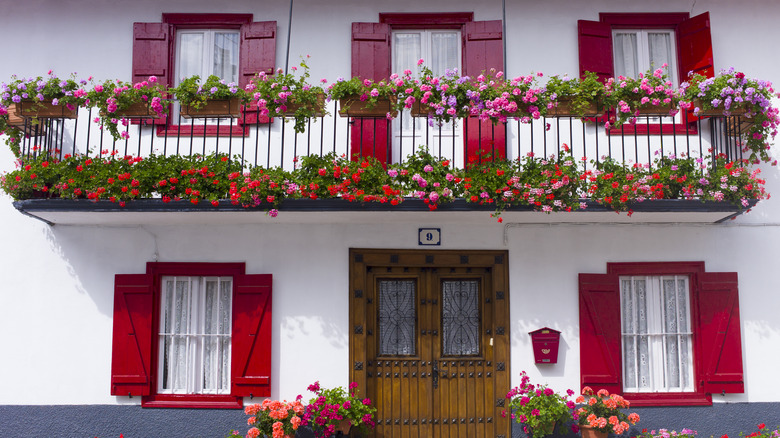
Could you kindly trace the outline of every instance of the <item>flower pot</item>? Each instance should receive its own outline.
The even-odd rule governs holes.
[[[411,105],[410,112],[413,117],[427,117],[429,113],[433,113],[434,109],[426,103],[423,103],[417,100]]]
[[[598,430],[594,428],[589,425],[580,425],[580,430],[582,438],[607,438],[607,432],[603,432]]]
[[[671,104],[663,103],[658,105],[654,105],[651,103],[647,103],[645,104],[641,104],[638,108],[638,112],[640,116],[668,116],[673,107]]]
[[[236,118],[240,117],[241,100],[236,98],[232,99],[223,99],[207,101],[204,105],[198,108],[188,105],[182,105],[180,113],[185,118],[218,118],[227,117]]]
[[[534,436],[548,436],[553,435],[557,423],[553,422],[553,423],[541,425],[534,430]],[[540,432],[543,434],[541,435],[540,435],[536,432]]]
[[[345,419],[334,425],[336,426],[335,430],[337,435],[341,434],[342,435],[348,435],[352,426],[351,420]]]
[[[16,105],[15,110],[16,115],[20,117],[45,118],[62,118],[73,119],[77,118],[77,108],[70,110],[64,105],[54,105],[51,100],[37,101],[27,100],[23,100]]]
[[[17,108],[15,103],[11,103],[7,108],[7,124],[12,127],[18,129],[28,136],[42,136],[45,132],[45,128],[43,124],[39,123],[25,123],[25,118],[19,115]]]
[[[325,104],[326,96],[319,92],[316,96],[316,101],[308,105],[308,109],[309,109],[313,112],[312,117],[321,117],[325,115]],[[291,99],[285,106],[286,110],[282,112],[277,110],[278,113],[285,116],[294,116],[297,110],[305,105],[300,103],[295,102],[295,100],[291,98]]]
[[[691,102],[692,104],[692,108],[700,108],[698,115],[701,116],[721,116],[725,115],[725,110],[723,107],[711,109],[703,109],[704,105],[704,102],[698,99],[696,99]],[[736,105],[732,105],[729,111],[729,115],[736,116],[744,114],[748,111],[742,106],[734,104]]]
[[[145,102],[136,102],[124,109],[116,111],[116,114],[121,117],[157,117],[157,113],[150,107],[149,103]]]
[[[394,108],[396,100],[395,96],[390,98],[379,98],[375,105],[369,107],[369,101],[362,101],[358,98],[348,98],[339,100],[339,115],[347,117],[385,117],[389,112],[393,118],[397,116],[397,110]]]
[[[573,102],[569,99],[562,99],[557,101],[557,105],[547,109],[547,117],[569,117],[592,116],[596,116],[600,114],[598,106],[595,102],[591,102],[587,107],[583,109],[581,114],[576,113],[573,108]]]

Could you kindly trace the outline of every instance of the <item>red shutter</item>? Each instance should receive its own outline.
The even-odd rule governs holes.
[[[714,65],[711,34],[709,13],[707,12],[681,22],[678,26],[676,31],[679,66],[679,74],[680,82],[686,81],[690,72],[701,74],[707,77],[714,77]],[[687,115],[687,119],[690,123],[699,119],[690,111]]]
[[[498,20],[492,21],[483,21],[465,22],[463,29],[463,72],[473,79],[483,73],[487,74],[492,69],[504,71],[502,21]],[[493,124],[490,120],[481,121],[473,116],[465,121],[464,132],[466,139],[465,154],[467,162],[471,159],[478,159],[488,152],[491,159],[504,159],[506,155],[506,124]]]
[[[256,275],[235,275],[235,296],[233,308],[232,357],[232,388],[231,395],[238,396],[266,397],[271,395],[271,386],[270,382],[271,370],[272,324],[272,274],[258,274]]]
[[[614,76],[614,68],[612,42],[611,25],[606,23],[582,20],[578,20],[578,37],[580,72],[581,77],[588,71],[596,73],[602,81]]]
[[[581,382],[582,386],[589,386],[595,390],[606,389],[611,393],[622,393],[621,364],[621,331],[619,289],[618,276],[611,274],[579,274],[580,349],[580,362]]]
[[[352,27],[352,49],[351,73],[353,77],[358,77],[377,81],[387,79],[390,75],[391,64],[390,47],[390,29],[388,24],[382,23],[363,23],[353,22]],[[383,163],[388,163],[390,155],[390,147],[389,136],[390,122],[382,117],[374,119],[354,119],[351,130],[351,149],[350,153],[353,159],[357,156],[372,156]]]
[[[133,48],[132,71],[132,82],[135,83],[147,80],[149,76],[156,76],[161,84],[168,85],[173,85],[173,75],[171,71],[172,58],[171,53],[172,47],[171,40],[172,34],[170,25],[166,23],[141,23],[135,22],[133,26]],[[153,122],[159,126],[167,123],[167,116],[158,119]],[[143,120],[143,124],[151,124],[151,120]],[[140,119],[132,119],[133,124],[138,123]]]
[[[737,273],[730,272],[702,273],[701,288],[698,295],[698,325],[692,328],[699,338],[697,354],[703,371],[703,390],[707,393],[744,393],[744,385],[737,280]]]
[[[115,275],[111,383],[111,395],[125,396],[130,395],[150,395],[150,383],[152,343],[153,339],[152,329],[153,309],[152,276],[147,274],[121,275]]]
[[[265,22],[254,22],[241,25],[240,55],[239,60],[240,63],[239,86],[244,87],[254,75],[262,71],[272,74],[276,66],[275,56],[276,50],[276,21],[267,21]]]

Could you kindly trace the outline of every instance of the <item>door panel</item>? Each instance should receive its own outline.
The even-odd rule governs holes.
[[[505,329],[509,323],[505,294],[507,273],[505,267],[506,253],[502,251],[421,252],[417,251],[351,250],[351,321],[354,327],[350,352],[354,366],[350,373],[351,380],[357,381],[378,408],[375,437],[503,437],[509,435],[509,420],[500,416],[503,405],[503,396],[509,388],[508,341]]]

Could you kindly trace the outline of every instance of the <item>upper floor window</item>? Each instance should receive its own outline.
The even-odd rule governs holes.
[[[661,68],[665,63],[668,67],[666,72],[673,84],[677,84],[676,63],[676,52],[675,33],[673,29],[614,29],[612,33],[613,43],[613,52],[615,71],[615,76],[621,76],[637,78],[640,73]]]

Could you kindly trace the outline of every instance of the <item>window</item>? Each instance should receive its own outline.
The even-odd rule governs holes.
[[[620,276],[623,378],[623,391],[628,392],[693,392],[693,365],[691,319],[688,280],[688,276]]]
[[[743,393],[744,389],[737,282],[737,274],[732,272],[705,272],[704,262],[657,262],[653,263],[607,263],[607,274],[579,274],[581,385],[622,394],[635,405],[707,405],[712,403],[711,393]]]
[[[190,407],[233,408],[242,406],[242,396],[270,396],[271,322],[271,275],[246,275],[243,263],[148,263],[146,274],[118,274],[115,279],[113,348],[111,394],[119,396],[142,396],[142,407]]]
[[[426,31],[451,30],[461,41],[461,60],[462,74],[476,76],[493,68],[503,70],[502,22],[498,20],[484,21],[473,21],[473,13],[380,13],[379,22],[352,22],[352,76],[375,80],[386,79],[391,74],[394,43],[393,32],[422,29]],[[383,163],[391,162],[394,156],[404,157],[412,151],[392,151],[392,128],[389,121],[382,119],[355,120],[351,129],[351,156],[373,156]],[[469,118],[464,123],[464,135],[468,140],[460,152],[465,156],[477,156],[484,152],[490,152],[493,157],[501,158],[506,155],[505,126],[494,125],[489,121],[480,121],[476,118]],[[441,37],[450,39],[444,32]],[[416,64],[412,71],[417,69]]]
[[[691,18],[688,13],[601,13],[598,21],[579,20],[578,26],[580,74],[589,71],[597,73],[601,79],[622,75],[634,77],[652,67],[660,67],[665,61],[669,66],[670,76],[675,84],[686,79],[690,71],[712,77],[714,67],[709,12]],[[684,133],[689,128],[680,123],[675,124],[667,123],[647,125],[641,124],[629,125],[623,128],[639,133],[663,134]],[[689,112],[679,119],[690,122],[698,120]],[[618,129],[609,132],[618,134],[624,132]]]
[[[256,73],[263,71],[271,73],[275,67],[276,35],[276,21],[252,22],[253,14],[190,14],[164,13],[161,22],[133,23],[133,57],[132,82],[140,82],[152,75],[157,76],[164,85],[175,86],[177,78],[193,74],[207,75],[213,73],[224,78],[229,75],[233,76],[243,88]],[[163,120],[156,120],[157,134],[186,135],[192,133],[210,135],[246,135],[248,131],[242,126],[258,123],[257,113],[248,107],[246,113],[231,125],[221,126],[210,125],[206,126],[174,125],[179,121],[175,114]],[[269,123],[268,118],[261,117],[260,123]]]
[[[400,73],[409,69],[415,76],[419,70],[417,60],[424,59],[434,75],[442,76],[449,70],[456,70],[460,73],[461,47],[461,34],[460,30],[436,29],[404,29],[392,31],[392,72]],[[393,124],[393,159],[397,162],[406,157],[401,156],[403,146],[407,146],[409,153],[414,145],[423,144],[431,145],[432,153],[455,159],[452,151],[462,148],[462,135],[453,122],[429,129],[427,120],[423,118],[412,118],[410,111],[402,111],[400,120]]]

